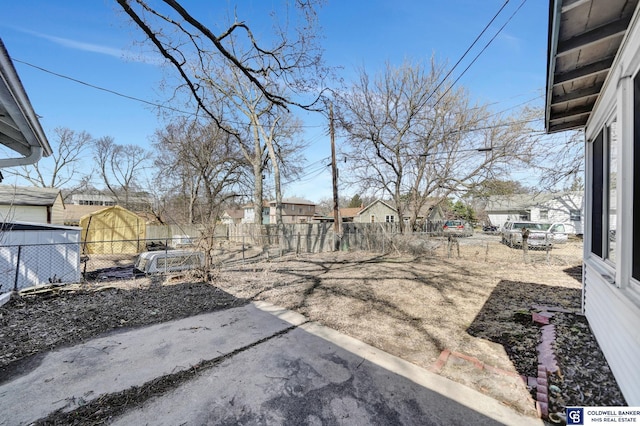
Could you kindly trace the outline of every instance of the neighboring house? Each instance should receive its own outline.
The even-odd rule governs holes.
[[[545,122],[547,132],[581,128],[585,136],[585,187],[583,275],[583,311],[629,406],[640,406],[640,191],[640,8],[637,0],[586,0],[582,1],[552,0],[550,6],[548,74]]]
[[[64,212],[65,206],[59,189],[51,188],[21,187],[2,185],[0,188],[0,221],[7,222],[18,220],[22,222],[30,222],[42,224],[64,225]]]
[[[222,215],[221,220],[223,224],[237,224],[242,223],[244,216],[244,209],[226,209]]]
[[[437,222],[441,221],[445,219],[445,215],[442,209],[440,204],[440,200],[434,198],[428,200],[426,204],[421,208],[416,216],[416,225],[422,225],[429,222]],[[404,210],[403,217],[404,222],[408,225],[413,215],[413,211],[410,207]]]
[[[397,223],[399,219],[397,210],[389,204],[381,200],[376,200],[367,206],[355,215],[352,222],[359,223],[375,223],[380,222]]]
[[[149,206],[153,206],[154,204],[152,197],[140,192],[132,193],[125,197],[124,196],[119,199],[112,195],[97,193],[80,193],[72,194],[70,198],[72,200],[67,204],[82,206],[92,206],[98,209],[111,206],[120,205],[130,210],[141,211],[149,210]]]
[[[314,220],[316,204],[312,202],[298,197],[293,197],[291,198],[282,198],[282,220],[284,224],[309,223]],[[276,201],[269,201],[269,223],[274,224],[276,223]]]
[[[354,222],[354,218],[365,208],[362,204],[360,207],[346,208],[340,208],[339,211],[340,216],[343,223]]]
[[[243,211],[243,218],[240,223],[246,223],[251,224],[256,223],[254,209],[254,204],[249,204],[242,207]],[[263,200],[262,211],[262,219],[261,224],[269,224],[269,219],[270,212],[269,203]]]
[[[560,222],[571,225],[572,233],[583,234],[584,193],[580,192],[567,192],[555,194],[548,193],[540,194],[516,194],[508,196],[492,196],[487,200],[485,211],[492,225],[500,227],[508,220],[521,220],[541,222]]]
[[[1,39],[0,40],[0,143],[16,153],[18,157],[0,159],[0,169],[2,168],[33,164],[38,162],[42,156],[48,156],[52,155],[52,150],[22,84],[11,59]],[[2,177],[0,172],[0,182]]]

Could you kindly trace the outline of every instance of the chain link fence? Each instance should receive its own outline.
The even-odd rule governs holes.
[[[458,259],[479,262],[572,265],[580,261],[582,254],[581,239],[571,238],[568,243],[551,246],[540,250],[532,247],[512,248],[502,243],[499,235],[479,233],[469,236],[444,235],[440,226],[426,226],[419,232],[401,232],[398,224],[389,223],[363,224],[345,223],[340,234],[336,234],[330,224],[285,225],[279,229],[275,226],[246,226],[231,228],[226,236],[202,236],[179,239],[171,238],[160,239],[95,241],[78,243],[0,246],[0,293],[36,286],[67,283],[100,283],[113,280],[134,279],[151,274],[163,275],[177,273],[183,276],[189,272],[197,279],[206,279],[217,269],[293,255],[339,251],[362,251],[443,259]],[[156,262],[154,268],[138,265],[138,271],[134,266],[142,252],[156,253],[143,256],[150,262]],[[194,252],[200,260],[194,263]]]

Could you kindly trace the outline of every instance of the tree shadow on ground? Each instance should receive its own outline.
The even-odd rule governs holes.
[[[415,311],[416,301],[406,306],[406,299],[384,292],[391,287],[380,287],[379,282],[396,280],[398,292],[421,288],[429,288],[437,291],[437,297],[445,306],[455,306],[464,294],[464,299],[476,295],[484,297],[481,291],[466,284],[459,278],[471,275],[471,271],[460,265],[442,268],[443,261],[439,259],[404,256],[373,255],[354,259],[337,258],[333,259],[306,258],[302,257],[295,259],[295,266],[282,262],[272,262],[268,268],[261,264],[253,273],[268,272],[274,274],[275,278],[255,286],[251,294],[242,294],[249,300],[270,300],[270,292],[290,290],[297,295],[295,300],[285,304],[287,308],[317,320],[312,312],[328,300],[334,301],[326,309],[322,319],[331,318],[335,321],[324,324],[335,327],[347,318],[360,315],[385,319],[407,329],[411,329],[437,349],[438,353],[446,348],[447,344],[428,327],[428,317]],[[354,311],[344,312],[336,305],[352,307]],[[422,311],[431,302],[425,299],[420,306]],[[272,303],[283,304],[276,296]],[[326,310],[335,312],[330,315]],[[372,336],[375,341],[380,337]],[[401,330],[395,330],[401,335]]]

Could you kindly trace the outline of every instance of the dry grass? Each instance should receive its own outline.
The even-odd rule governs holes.
[[[446,258],[449,252],[444,244],[428,256],[384,255],[360,252],[348,253],[344,252],[285,257],[267,262],[239,265],[223,270],[216,285],[237,297],[265,301],[300,312],[309,318],[425,368],[432,367],[444,349],[474,357],[487,364],[516,374],[516,370],[503,345],[470,334],[468,330],[500,284],[513,283],[513,290],[503,302],[505,319],[510,319],[514,312],[529,309],[532,303],[549,303],[578,309],[580,283],[565,271],[581,264],[581,243],[573,242],[554,250],[549,258],[545,252],[530,251],[528,264],[523,261],[522,252],[496,243],[463,241],[460,246],[460,259],[455,248],[452,258]],[[488,393],[523,412],[534,414],[527,390],[521,382],[508,375],[497,377],[459,365],[442,370],[441,374]],[[554,298],[553,288],[571,289],[568,301],[565,293]],[[501,318],[495,318],[496,326],[500,326]],[[486,255],[487,243],[489,248],[490,261]]]

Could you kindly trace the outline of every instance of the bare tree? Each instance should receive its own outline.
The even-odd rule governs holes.
[[[177,71],[185,88],[196,104],[198,110],[220,127],[235,137],[253,170],[254,186],[253,196],[255,217],[260,218],[262,214],[263,186],[262,177],[269,161],[273,171],[276,198],[280,198],[280,167],[283,163],[277,158],[286,151],[282,144],[277,148],[278,143],[284,142],[276,131],[281,124],[282,111],[288,111],[291,105],[313,110],[323,91],[323,81],[328,73],[322,63],[322,52],[317,41],[317,21],[316,10],[322,0],[298,0],[281,3],[286,13],[272,14],[274,21],[273,32],[265,39],[259,40],[248,23],[238,18],[239,11],[235,9],[232,22],[223,30],[216,34],[175,0],[164,0],[153,5],[143,0],[117,0],[120,6],[171,66]],[[246,107],[249,100],[257,101],[248,127],[230,126],[220,109],[215,107],[228,92],[234,92],[233,108]],[[230,81],[235,87],[218,83],[221,71],[231,76]]]
[[[578,190],[579,191],[584,189],[582,178],[584,174],[584,131],[580,130],[537,137],[537,161],[531,164],[535,169],[539,177],[538,188],[548,191],[556,191],[560,189]]]
[[[286,110],[265,97],[263,93],[246,84],[236,70],[220,70],[216,73],[209,73],[217,77],[206,81],[213,93],[220,93],[219,103],[227,105],[228,114],[237,127],[243,128],[246,136],[238,139],[238,145],[246,160],[252,167],[254,182],[254,217],[261,217],[261,204],[256,200],[262,200],[264,191],[262,177],[267,172],[272,173],[276,202],[276,223],[280,230],[282,223],[282,173],[287,171],[290,178],[299,172],[301,151],[304,146],[299,135],[301,127],[299,122]]]
[[[238,18],[242,10],[234,9],[233,22],[217,34],[175,0],[148,1],[142,0],[116,0],[123,10],[163,57],[178,73],[183,83],[203,113],[221,127],[234,133],[225,123],[216,110],[212,108],[206,88],[200,83],[210,77],[206,72],[214,63],[217,68],[236,70],[245,82],[263,95],[269,102],[284,108],[295,106],[311,110],[320,98],[321,90],[310,89],[322,87],[322,80],[328,73],[321,63],[322,51],[318,43],[317,28],[317,10],[323,0],[307,0],[283,1],[281,13],[271,13],[274,20],[273,30],[268,40],[261,40],[256,37],[249,23]],[[278,86],[269,85],[273,81],[280,81]]]
[[[92,138],[90,134],[84,131],[79,132],[63,127],[54,128],[55,140],[52,156],[32,165],[9,169],[6,172],[26,180],[32,185],[37,187],[66,188],[82,187],[86,180],[86,175],[83,175],[82,166],[82,160],[85,150],[91,146]]]
[[[399,67],[388,66],[372,80],[363,69],[360,73],[360,78],[351,89],[340,97],[340,124],[348,139],[348,157],[351,161],[350,175],[346,179],[360,187],[362,191],[383,193],[394,201],[400,218],[400,228],[404,229],[403,218],[408,207],[411,212],[410,225],[414,227],[419,213],[431,197],[443,198],[453,193],[460,193],[504,167],[517,161],[526,161],[530,143],[524,119],[508,126],[498,117],[492,117],[485,108],[471,105],[463,89],[445,90],[446,85],[440,83],[445,68],[432,60],[428,68],[418,63],[406,62]]]
[[[208,125],[184,119],[179,119],[156,133],[156,141],[154,145],[158,154],[154,162],[158,173],[155,179],[159,186],[170,187],[170,194],[185,194],[187,198],[187,223],[208,223],[217,219],[221,208],[226,200],[236,198],[243,190],[244,183],[243,176],[246,164],[233,138],[227,133],[222,131],[212,123]]]
[[[137,145],[117,145],[112,137],[107,136],[97,139],[94,143],[94,158],[99,176],[109,193],[122,205],[126,208],[130,208],[131,198],[136,189],[139,189],[137,182],[148,158],[148,153],[141,147]]]

